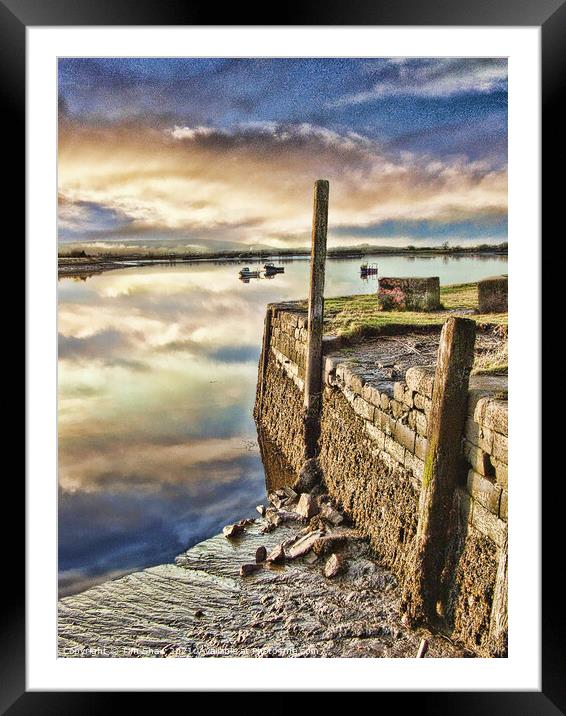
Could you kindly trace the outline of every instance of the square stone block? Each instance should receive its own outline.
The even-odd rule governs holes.
[[[439,277],[418,278],[414,277],[380,277],[378,283],[378,302],[381,310],[433,311],[440,308],[440,292]]]
[[[498,276],[484,279],[478,282],[478,304],[480,313],[495,313],[508,311],[508,280],[507,276]]]

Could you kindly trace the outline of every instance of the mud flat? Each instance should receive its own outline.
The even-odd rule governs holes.
[[[428,640],[427,657],[461,657],[471,655],[443,637],[424,630],[414,631],[404,627],[400,617],[400,588],[394,575],[377,564],[366,541],[351,527],[328,528],[327,534],[349,536],[340,554],[342,572],[331,578],[323,576],[328,557],[309,551],[302,557],[279,564],[265,563],[247,577],[240,576],[241,564],[254,564],[257,548],[264,546],[268,553],[283,542],[289,544],[310,528],[299,521],[285,522],[274,529],[265,518],[259,518],[234,539],[219,535],[197,545],[178,557],[175,564],[164,564],[111,581],[59,601],[59,657],[415,657],[423,637]]]

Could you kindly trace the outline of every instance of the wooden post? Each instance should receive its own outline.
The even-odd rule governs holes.
[[[322,352],[325,266],[328,216],[329,182],[325,180],[316,180],[314,187],[314,195],[309,297],[308,310],[308,330],[305,384],[304,395],[305,421],[305,457],[310,458],[315,456],[318,437],[322,387]]]
[[[473,363],[476,326],[474,320],[452,317],[445,322],[442,330],[438,352],[428,430],[428,447],[426,452],[423,479],[420,495],[414,571],[409,597],[408,614],[412,621],[435,621],[437,617],[437,603],[441,597],[441,580],[449,534],[450,515],[455,491],[462,467],[462,437],[466,413],[470,371]]]

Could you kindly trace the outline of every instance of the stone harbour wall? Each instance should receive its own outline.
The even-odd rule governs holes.
[[[365,534],[383,565],[395,572],[402,581],[408,573],[414,554],[421,486],[423,476],[434,375],[433,367],[409,367],[401,381],[366,382],[344,352],[336,351],[323,358],[323,393],[319,458],[328,492]],[[462,441],[462,468],[452,510],[447,517],[451,524],[451,540],[447,548],[442,611],[454,637],[483,656],[506,655],[507,475],[507,400],[497,381],[472,377],[468,400],[468,414]],[[259,428],[273,442],[296,472],[304,460],[303,422],[303,393],[307,335],[305,311],[272,308],[264,371],[260,370],[255,413]]]

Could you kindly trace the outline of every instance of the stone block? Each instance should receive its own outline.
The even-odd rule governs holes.
[[[392,414],[395,419],[400,418],[407,410],[403,403],[396,400],[390,400],[389,405]]]
[[[480,313],[495,313],[508,311],[508,280],[507,276],[498,276],[484,279],[478,282],[478,304]]]
[[[490,461],[492,469],[495,473],[495,481],[503,487],[507,489],[508,483],[508,468],[507,464],[498,461],[491,456]]]
[[[492,399],[491,396],[476,392],[473,393],[469,392],[468,413],[472,416],[474,421],[480,425],[484,425],[484,418],[486,409],[489,403]]]
[[[420,481],[422,481],[424,472],[424,461],[420,459],[415,455],[406,450],[405,455],[405,468],[411,472],[413,476],[417,478]]]
[[[508,464],[508,438],[500,433],[495,432],[493,435],[493,445],[492,454],[493,458],[499,462],[504,464]]]
[[[473,470],[469,470],[467,478],[467,488],[469,493],[474,499],[491,512],[498,516],[499,513],[499,507],[502,489],[489,480]]]
[[[414,393],[411,389],[407,388],[406,387],[403,395],[402,400],[402,401],[408,408],[412,408],[414,404]]]
[[[393,395],[394,399],[399,402],[403,402],[406,385],[402,382],[395,382],[394,384]]]
[[[413,410],[410,410],[407,419],[408,426],[413,430],[416,430],[416,419],[417,411]]]
[[[414,454],[415,446],[416,433],[406,425],[398,421],[394,425],[393,435],[394,439],[407,450]]]
[[[497,516],[487,509],[477,501],[473,500],[472,516],[471,521],[472,526],[494,542],[498,546],[502,546],[507,534],[507,524]]]
[[[381,310],[433,311],[440,308],[440,286],[438,277],[419,278],[413,277],[380,277],[378,281],[378,302]]]
[[[389,404],[390,400],[388,396],[385,392],[381,392],[380,395],[381,410],[386,411],[389,409]]]
[[[387,453],[399,463],[404,465],[405,459],[405,448],[398,443],[393,437],[387,436],[386,435],[384,448]]]
[[[419,435],[423,437],[427,437],[428,433],[428,423],[427,419],[423,413],[418,412],[416,415],[416,431]]]
[[[365,431],[372,441],[376,443],[377,447],[383,451],[385,443],[385,433],[373,424],[366,422],[364,426]]]
[[[408,387],[413,391],[431,399],[433,390],[435,372],[433,368],[423,367],[412,367],[407,370],[405,377],[405,381]]]
[[[483,417],[483,422],[485,426],[503,435],[508,435],[508,402],[505,400],[489,400],[486,405]]]
[[[469,417],[465,424],[464,433],[466,439],[470,442],[478,447],[485,452],[491,454],[493,447],[493,439],[494,433],[489,429],[477,423]]]
[[[508,490],[502,490],[499,508],[499,517],[506,522],[508,521]]]
[[[392,415],[378,409],[376,409],[374,416],[374,423],[387,435],[392,435],[394,431],[396,422]]]
[[[362,398],[376,407],[379,408],[381,404],[381,399],[379,391],[376,387],[366,383],[363,387],[362,392]]]
[[[355,399],[358,397],[354,391],[347,387],[342,388],[342,392],[347,401],[353,406],[354,404]]]
[[[424,437],[416,435],[415,444],[415,455],[421,460],[425,460],[426,453],[428,446],[428,440]]]
[[[485,477],[490,477],[494,476],[494,468],[490,460],[490,456],[482,450],[465,439],[463,447],[465,456],[472,469]]]
[[[355,399],[353,404],[354,410],[358,415],[368,421],[373,421],[375,408],[374,406],[367,402],[361,397],[357,396]]]
[[[356,394],[361,396],[364,383],[365,382],[362,377],[350,369],[346,369],[344,372],[344,379],[345,385],[356,393]]]
[[[335,359],[328,357],[324,358],[324,380],[328,385],[333,385],[336,377],[336,371],[337,363]]]

